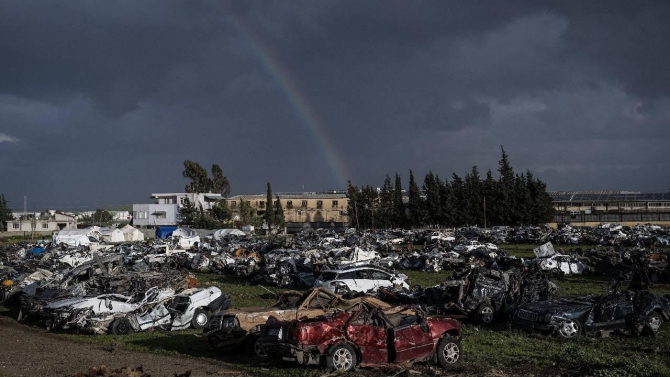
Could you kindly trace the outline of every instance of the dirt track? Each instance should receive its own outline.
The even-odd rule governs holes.
[[[131,367],[142,365],[145,372],[153,377],[172,376],[176,373],[180,374],[190,370],[192,376],[242,376],[246,374],[225,363],[177,356],[169,356],[127,351],[104,345],[69,341],[35,328],[22,325],[7,317],[0,317],[0,376],[4,377],[71,376],[81,372],[88,372],[90,368],[102,365],[115,369],[126,366]]]

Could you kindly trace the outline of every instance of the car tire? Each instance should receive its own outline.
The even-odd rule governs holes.
[[[476,322],[483,324],[488,324],[492,323],[495,317],[495,311],[491,304],[487,302],[482,302],[477,308],[474,318]]]
[[[557,331],[558,336],[565,339],[571,339],[575,337],[580,335],[582,331],[582,327],[578,320],[566,320],[561,323],[558,328]]]
[[[445,368],[458,364],[460,361],[462,353],[460,343],[457,339],[451,336],[443,336],[439,341],[437,346],[436,351],[437,360],[440,365]]]
[[[262,358],[267,357],[267,355],[262,349],[258,343],[258,341],[260,337],[259,335],[251,335],[248,340],[246,347],[247,353],[252,356],[256,357],[260,357]]]
[[[191,322],[191,326],[195,329],[202,329],[208,324],[209,320],[209,312],[203,309],[196,309],[193,315]]]
[[[645,332],[649,335],[655,335],[659,332],[660,328],[663,323],[663,318],[660,313],[656,312],[657,311],[653,311],[647,316],[646,321]]]
[[[130,322],[127,318],[118,318],[113,320],[110,326],[111,333],[115,335],[128,335],[134,332]]]
[[[559,269],[557,268],[555,268],[551,270],[551,276],[555,278],[560,278],[564,277],[565,273]]]
[[[341,372],[339,373],[352,371],[355,367],[357,363],[357,355],[353,348],[349,344],[341,343],[332,346],[328,351],[326,358],[327,367],[330,371]]]
[[[294,277],[290,275],[285,275],[282,277],[281,284],[283,288],[295,288],[296,284],[296,281]]]

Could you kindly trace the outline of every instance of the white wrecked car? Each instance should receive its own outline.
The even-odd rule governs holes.
[[[47,329],[63,328],[61,329],[78,328],[91,331],[98,334],[110,333],[120,335],[132,333],[158,327],[173,330],[185,329],[189,327],[202,328],[207,324],[210,314],[218,309],[231,305],[228,295],[223,295],[217,287],[187,289],[176,295],[172,288],[161,289],[153,286],[140,297],[125,296],[120,294],[106,294],[93,297],[81,297],[66,299],[46,305],[41,316],[45,319]]]
[[[577,260],[571,256],[558,253],[554,250],[553,245],[549,242],[538,247],[533,250],[536,258],[528,263],[536,263],[540,270],[550,272],[554,275],[582,275],[590,272],[589,266]]]
[[[557,254],[539,261],[538,265],[541,270],[550,272],[555,275],[565,274],[566,275],[578,275],[587,274],[589,271],[589,266],[579,261],[568,255]]]

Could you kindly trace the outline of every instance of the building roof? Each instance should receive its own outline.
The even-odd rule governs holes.
[[[550,191],[549,194],[554,202],[606,202],[610,201],[615,202],[637,202],[641,201],[645,202],[654,201],[670,201],[670,193],[645,193],[626,191]]]
[[[281,199],[344,199],[348,196],[344,193],[317,193],[309,192],[307,193],[277,193],[272,196],[277,196]],[[238,200],[242,199],[247,200],[254,199],[258,199],[258,200],[267,198],[267,194],[253,194],[249,195],[237,195],[226,198],[229,200]]]

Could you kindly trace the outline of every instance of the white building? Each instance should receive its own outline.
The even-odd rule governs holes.
[[[193,203],[198,210],[201,206],[203,210],[210,210],[215,203],[223,199],[222,194],[208,193],[153,193],[150,198],[156,201],[152,204],[133,204],[133,225],[136,227],[149,227],[169,225],[177,225],[179,221],[179,208],[181,208],[186,204],[187,200]]]
[[[7,221],[7,232],[48,232],[59,231],[65,229],[76,229],[77,223],[75,216],[57,211],[49,211],[49,213],[42,215],[39,213],[14,213],[15,220]]]

